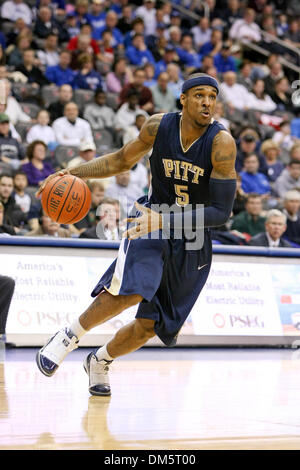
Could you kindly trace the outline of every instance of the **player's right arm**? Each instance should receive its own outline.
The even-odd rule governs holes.
[[[66,170],[62,170],[50,176],[43,182],[36,195],[39,196],[50,179],[56,176],[61,176],[65,174],[70,174],[85,179],[104,178],[114,176],[130,169],[145,155],[150,151],[154,144],[159,125],[164,114],[155,114],[148,119],[143,126],[137,138],[132,140],[126,144],[120,149],[115,152],[97,158],[92,161],[76,166]]]

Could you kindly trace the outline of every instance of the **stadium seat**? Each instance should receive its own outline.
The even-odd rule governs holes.
[[[96,146],[97,152],[102,153],[102,152],[106,152],[112,148],[113,144],[113,138],[111,133],[107,130],[103,129],[98,129],[100,130],[93,130],[93,134],[94,140]]]
[[[66,168],[68,162],[74,158],[79,155],[79,149],[76,147],[59,145],[55,150],[55,151],[54,155],[57,162],[62,168]]]
[[[117,94],[111,93],[106,93],[106,102],[107,106],[111,108],[115,111],[118,109],[119,105],[119,99]]]
[[[19,101],[23,102],[30,98],[35,98],[39,97],[40,92],[39,88],[34,87],[30,84],[24,83],[13,83],[12,85],[12,89],[13,93],[17,98]]]
[[[27,122],[19,121],[15,126],[16,130],[20,135],[22,142],[26,141],[26,137],[29,130],[34,124],[29,122]]]
[[[75,91],[74,89],[74,100],[75,102],[81,110],[82,110],[87,103],[93,102],[94,98],[94,92],[91,90],[76,89]]]
[[[42,99],[44,104],[46,108],[52,103],[56,101],[58,99],[59,91],[59,87],[58,87],[54,85],[46,85],[42,87],[41,92]]]
[[[20,103],[22,110],[27,114],[33,119],[36,119],[38,113],[41,108],[37,105],[32,103],[28,103],[24,102],[25,103]]]

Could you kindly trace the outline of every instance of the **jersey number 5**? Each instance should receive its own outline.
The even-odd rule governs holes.
[[[188,187],[187,185],[174,185],[175,187],[175,192],[177,196],[176,200],[176,204],[180,206],[184,206],[188,204],[189,204],[189,200]]]

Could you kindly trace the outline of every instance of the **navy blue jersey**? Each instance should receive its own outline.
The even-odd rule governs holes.
[[[166,113],[161,120],[155,140],[152,154],[150,158],[150,165],[152,176],[151,186],[149,190],[149,202],[153,204],[166,204],[171,205],[176,204],[180,206],[200,204],[209,205],[209,181],[212,170],[211,156],[212,144],[214,138],[217,133],[222,130],[226,130],[224,126],[214,120],[207,128],[203,135],[196,140],[185,152],[182,148],[180,127],[181,113]]]

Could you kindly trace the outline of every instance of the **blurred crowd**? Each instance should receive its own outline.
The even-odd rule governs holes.
[[[77,224],[66,226],[51,221],[34,195],[42,180],[57,170],[89,161],[113,151],[137,136],[146,119],[154,113],[180,111],[180,97],[182,82],[192,72],[204,72],[216,77],[221,84],[214,118],[223,124],[236,140],[238,185],[231,218],[225,226],[212,230],[213,243],[241,245],[300,247],[300,84],[298,80],[300,68],[300,5],[299,1],[233,0],[177,0],[171,1],[149,0],[7,0],[0,3],[0,236],[44,236],[94,238],[114,240],[121,238],[122,221],[128,209],[136,199],[147,193],[150,181],[149,154],[129,171],[112,178],[88,181],[92,196],[92,206],[87,216]]]

